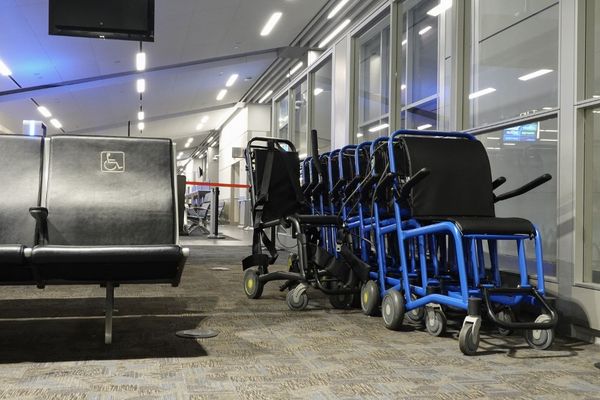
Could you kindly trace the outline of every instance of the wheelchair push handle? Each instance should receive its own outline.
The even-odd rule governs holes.
[[[505,177],[501,176],[502,177],[499,177],[492,182],[492,190],[496,190],[499,187],[505,183],[506,183],[507,179]]]
[[[509,199],[515,197],[519,196],[526,193],[551,180],[552,176],[549,174],[544,174],[539,177],[524,185],[516,189],[494,197],[494,202],[497,202]]]
[[[319,181],[322,181],[324,176],[323,174],[322,167],[320,161],[318,147],[318,139],[317,130],[313,129],[312,131],[311,129],[311,137],[312,157],[314,165],[319,177]]]

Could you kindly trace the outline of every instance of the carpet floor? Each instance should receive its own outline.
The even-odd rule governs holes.
[[[334,310],[323,295],[312,291],[309,309],[302,312],[289,311],[277,283],[268,284],[260,300],[248,300],[242,290],[241,258],[248,254],[249,247],[194,246],[179,288],[162,285],[125,285],[116,289],[113,345],[104,345],[104,289],[90,286],[56,286],[40,290],[30,287],[3,287],[0,292],[0,399],[377,399],[543,399],[600,398],[600,347],[562,338],[548,351],[531,350],[519,334],[507,338],[492,334],[483,334],[479,356],[463,357],[458,348],[457,325],[450,324],[447,335],[438,338],[428,335],[421,326],[407,324],[401,332],[386,331],[380,318],[364,316],[359,310]],[[202,340],[181,339],[175,336],[175,331],[197,327],[218,330],[218,337]]]

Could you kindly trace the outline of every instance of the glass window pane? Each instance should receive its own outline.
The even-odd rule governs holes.
[[[547,172],[553,176],[552,180],[525,194],[496,204],[496,216],[501,217],[519,217],[527,219],[537,226],[541,234],[545,276],[556,276],[557,210],[557,167],[558,139],[557,118],[526,124],[479,136],[477,137],[486,147],[490,161],[493,180],[503,175],[508,181],[494,192],[500,194],[519,187]],[[517,271],[516,247],[513,243],[504,242],[499,245],[501,257],[500,264],[503,269]],[[527,241],[528,271],[535,274],[533,241]]]
[[[424,130],[437,128],[437,99],[434,99],[415,106],[408,109],[406,115],[406,129],[415,129]]]
[[[289,100],[287,95],[276,102],[276,108],[278,115],[277,121],[278,127],[278,137],[284,139],[288,139],[289,111]]]
[[[585,193],[584,202],[585,200],[584,217],[586,225],[584,228],[588,234],[584,236],[584,282],[596,283],[600,283],[600,109],[586,111],[585,120],[585,182],[584,187]]]
[[[314,73],[313,108],[313,115],[312,128],[316,129],[318,133],[319,151],[323,153],[331,150],[332,104],[332,60],[330,59]]]
[[[476,127],[516,117],[529,115],[557,106],[558,66],[558,20],[559,8],[558,3],[531,14],[547,2],[537,2],[509,1],[511,7],[504,9],[504,2],[493,0],[479,0],[474,3],[474,22],[472,57],[472,79],[467,101],[470,108],[470,127]],[[528,8],[529,3],[538,6]],[[506,14],[510,11],[512,15]]]
[[[292,89],[292,93],[294,116],[294,127],[292,140],[299,154],[303,155],[307,154],[307,127],[308,129],[307,120],[307,93],[308,85],[306,79],[303,82]]]
[[[586,89],[585,98],[600,98],[600,3],[596,0],[587,0],[586,20]]]

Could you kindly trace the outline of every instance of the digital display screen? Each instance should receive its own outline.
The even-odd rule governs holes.
[[[505,129],[503,133],[503,142],[533,142],[537,140],[539,135],[539,122],[533,123],[517,126]]]

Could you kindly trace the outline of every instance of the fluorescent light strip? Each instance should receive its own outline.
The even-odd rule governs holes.
[[[486,147],[486,149],[491,150],[501,150],[501,148],[499,147]]]
[[[407,44],[407,39],[403,39],[405,40],[402,40],[401,45],[404,46]]]
[[[137,117],[139,121],[143,121],[145,118],[145,112],[143,111],[139,111],[137,115]]]
[[[140,130],[140,131],[145,129],[145,123],[143,122],[139,122],[137,125],[138,130]]]
[[[331,11],[328,15],[327,19],[331,19],[350,1],[348,0],[341,0]]]
[[[518,78],[518,79],[522,81],[526,81],[545,75],[554,71],[551,69],[541,69],[522,76]]]
[[[138,93],[144,93],[146,89],[146,83],[145,79],[138,79],[136,82],[136,88]]]
[[[504,143],[505,146],[516,146],[516,144],[514,143]]]
[[[50,120],[50,123],[57,129],[61,129],[62,127],[62,123],[61,125],[60,121],[55,118],[54,118]]]
[[[177,159],[181,159],[183,155],[183,152],[180,152],[177,157]]]
[[[496,92],[496,89],[491,87],[485,89],[483,89],[479,91],[469,94],[469,99],[474,99],[491,93]]]
[[[269,90],[259,101],[259,104],[261,104],[265,102],[273,93],[273,90]]]
[[[558,139],[552,139],[540,138],[542,139],[538,139],[542,142],[558,142]]]
[[[375,126],[369,129],[369,132],[373,133],[376,132],[383,130],[389,127],[389,124],[385,123],[387,124],[383,124]]]
[[[317,96],[321,94],[324,90],[321,88],[315,88],[314,91],[314,96]]]
[[[488,140],[500,140],[500,137],[487,137]]]
[[[222,89],[217,95],[216,100],[219,101],[223,100],[227,93],[227,91],[226,89]]]
[[[201,124],[205,124],[209,119],[209,116],[203,116],[201,120]]]
[[[0,61],[0,75],[7,76],[13,75],[12,74],[12,72],[5,63],[1,60]]]
[[[319,48],[325,48],[327,45],[329,43],[340,33],[351,23],[351,19],[346,19],[331,32],[319,45]]]
[[[439,4],[428,11],[427,14],[431,16],[435,17],[441,14],[447,10],[452,7],[452,0],[441,0]]]
[[[226,87],[230,87],[234,85],[239,76],[238,74],[234,74],[230,76],[226,83]]]
[[[204,125],[201,123],[196,126],[196,130],[199,131],[203,129]]]
[[[400,88],[402,89],[400,90],[405,90],[406,88],[406,84],[402,84]]]
[[[52,115],[50,111],[45,107],[43,106],[39,106],[37,109],[41,115],[45,117],[46,118],[50,118]]]
[[[365,135],[364,134],[360,132],[356,134],[357,138],[361,138]]]
[[[425,130],[430,128],[433,126],[430,124],[425,124],[423,125],[419,126],[418,125],[417,130]]]
[[[183,147],[188,148],[190,147],[190,142],[186,142],[185,146]]]
[[[136,70],[139,71],[144,71],[146,68],[146,54],[143,52],[138,52],[136,55]]]
[[[303,62],[301,61],[292,68],[287,76],[288,77],[289,77],[294,74],[303,66]]]
[[[263,28],[260,34],[262,36],[268,36],[271,32],[282,16],[282,12],[276,12],[271,15],[271,16]]]
[[[426,27],[419,31],[418,34],[422,36],[423,35],[432,29],[432,27],[430,26],[426,26]]]

